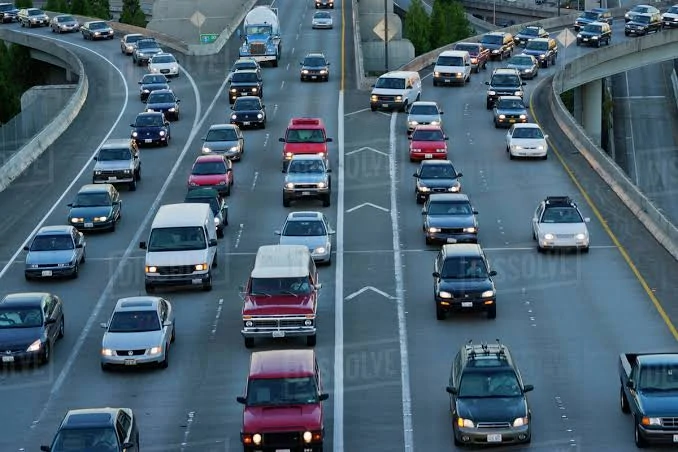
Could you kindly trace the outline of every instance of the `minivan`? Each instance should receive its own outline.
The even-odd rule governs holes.
[[[143,241],[139,244],[140,248],[146,250],[145,265],[145,290],[150,294],[155,292],[157,286],[198,286],[207,291],[212,289],[212,269],[217,267],[217,233],[213,213],[209,204],[182,203],[161,206],[154,218],[147,242]]]
[[[472,68],[470,55],[468,51],[454,50],[444,51],[439,55],[434,68],[433,77],[433,86],[444,85],[459,84],[463,85],[470,80],[471,72]]]
[[[373,112],[379,109],[396,109],[403,112],[407,110],[408,106],[421,98],[421,79],[419,73],[414,71],[394,71],[381,75],[374,85],[370,98],[370,107]]]

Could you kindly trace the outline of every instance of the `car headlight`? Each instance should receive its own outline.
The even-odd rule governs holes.
[[[553,234],[549,233],[545,234],[544,235],[544,239],[547,240],[552,240],[556,237]]]
[[[522,97],[523,96],[523,92],[521,91],[515,91],[514,94],[516,96]]]
[[[300,72],[303,74],[308,74],[309,71],[305,69],[304,69]]]
[[[457,421],[458,426],[461,427],[470,428],[474,428],[474,422],[471,420],[470,419],[458,418]]]
[[[103,348],[101,350],[101,355],[109,357],[114,355],[113,349]]]
[[[252,86],[251,91],[254,93],[258,92],[258,88],[254,87],[253,88]]]
[[[441,232],[441,229],[439,228],[433,227],[429,227],[428,230],[428,232],[432,233],[436,233]]]
[[[476,64],[478,63],[478,59],[476,58],[471,58],[471,62],[472,64]]]
[[[250,320],[249,320],[245,322],[245,326],[247,327],[251,327],[253,326],[253,322]]]
[[[528,421],[528,417],[519,417],[521,418],[517,418],[512,422],[513,427],[519,427],[523,426],[528,425],[529,419]]]
[[[486,93],[491,96],[492,96],[496,95],[496,91],[490,90]]]
[[[137,137],[138,135],[138,134],[135,130],[132,134],[132,137]]]
[[[263,119],[263,115],[262,113],[258,113],[257,116],[258,119]]]
[[[162,353],[162,347],[160,346],[156,346],[158,347],[154,347],[150,348],[149,353],[149,354],[153,355]]]
[[[204,271],[208,269],[208,267],[207,263],[203,263],[199,264],[196,264],[194,267],[195,271]]]
[[[237,93],[238,91],[237,89],[233,88],[231,88],[231,92],[233,93]]]
[[[425,186],[418,185],[418,191],[426,193],[426,192],[430,192],[430,188]]]
[[[580,234],[576,234],[575,238],[577,239],[575,240],[585,240],[586,238],[586,234],[582,233],[578,233]]]
[[[378,99],[379,98],[375,95],[371,95],[370,98],[371,101],[376,102]]]
[[[398,101],[402,101],[402,96],[396,96],[395,100]]]
[[[163,135],[164,137],[166,132],[161,130],[159,133],[159,136],[163,137]]]
[[[145,272],[148,273],[157,273],[157,267],[155,266],[146,266],[145,268]]]
[[[449,188],[448,187],[448,191],[451,192],[456,192],[460,191],[460,185],[458,184],[456,184]]]
[[[131,174],[131,170],[127,169],[123,171],[123,173],[128,175]]]
[[[238,119],[237,118],[237,116],[238,115],[235,114],[231,115],[231,119],[234,120]]]
[[[495,295],[495,291],[493,290],[488,290],[481,293],[481,298],[486,298],[491,297]]]
[[[507,117],[503,114],[500,114],[499,117],[499,119],[504,119]]]
[[[460,77],[463,76],[463,73],[459,72],[460,73],[456,73],[456,76]]]
[[[215,226],[219,226],[220,224],[220,219],[216,217],[214,218]]]
[[[105,222],[107,220],[107,216],[101,216],[99,217],[95,217],[93,220],[96,222]]]
[[[84,220],[85,219],[81,218],[73,217],[75,218],[71,218],[71,223],[80,223],[84,221]]]
[[[309,443],[312,441],[313,437],[313,436],[312,432],[308,431],[307,431],[303,433],[303,438],[304,442]]]
[[[328,71],[324,69],[322,69],[321,71],[320,69],[320,74],[322,75],[327,74]]]
[[[95,175],[100,175],[103,173],[100,171],[95,171]]]
[[[142,92],[145,93],[150,93],[150,90],[146,89],[143,89]]]
[[[292,152],[288,152],[285,154],[287,158],[291,158],[293,155],[293,153]]]
[[[440,121],[438,120],[434,120],[433,122],[432,120],[430,124],[433,125],[440,125]]]
[[[158,68],[154,67],[151,67],[151,72],[154,73],[158,73],[159,69],[158,71]]]
[[[440,76],[440,72],[434,72],[434,77],[438,77]]]
[[[176,110],[176,108],[174,107],[172,107],[167,110],[170,112],[175,112]]]
[[[153,112],[155,111],[151,108],[148,108],[144,111],[149,112]]]
[[[445,291],[441,291],[437,294],[440,298],[449,299],[453,298],[452,294],[449,292]]]
[[[39,339],[38,339],[30,345],[28,347],[26,350],[28,352],[36,352],[42,348],[42,341]]]
[[[414,126],[418,125],[418,122],[416,121],[409,121],[409,125]]]
[[[519,117],[519,119],[527,119],[527,115],[521,114]]]
[[[229,152],[237,152],[239,151],[239,147],[237,146],[231,146],[233,147],[229,148]]]
[[[321,182],[317,184],[317,188],[326,188],[326,184],[323,182]]]
[[[203,153],[210,153],[211,151],[212,150],[208,147],[203,147],[202,150]]]
[[[262,441],[262,435],[257,433],[252,436],[252,442],[256,445],[260,445]]]
[[[475,233],[477,232],[477,228],[475,227],[468,227],[463,229],[463,232],[468,233]]]
[[[642,425],[646,425],[657,426],[661,425],[661,418],[649,417],[643,417],[641,421]]]
[[[326,252],[326,248],[322,247],[317,247],[313,252],[317,254],[325,254]]]
[[[32,264],[28,266],[30,267],[28,268],[38,268],[38,264]]]
[[[592,39],[597,40],[598,38],[598,36],[592,36]]]
[[[309,319],[308,319],[304,321],[304,325],[307,326],[312,326],[313,324],[313,320]]]
[[[630,18],[630,14],[626,13],[625,16],[625,18],[628,18],[626,19]]]
[[[289,183],[285,184],[285,186],[287,189],[294,189],[294,184],[292,183]]]

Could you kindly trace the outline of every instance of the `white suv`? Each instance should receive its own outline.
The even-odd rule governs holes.
[[[444,85],[459,84],[463,85],[470,80],[471,72],[472,68],[470,55],[468,51],[456,51],[452,50],[442,52],[438,57],[434,68],[433,81],[433,86]]]

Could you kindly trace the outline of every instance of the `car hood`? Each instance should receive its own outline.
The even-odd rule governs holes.
[[[676,19],[678,18],[678,14],[673,13],[669,13],[667,12],[661,15],[662,18]]]
[[[563,234],[571,234],[586,233],[587,227],[586,229],[585,223],[539,223],[539,231],[544,234],[551,233],[556,235]]]
[[[311,295],[285,295],[259,296],[247,295],[244,302],[242,311],[243,315],[261,315],[265,316],[286,315],[305,315],[314,313],[313,298]]]
[[[67,264],[72,262],[75,257],[75,250],[53,250],[49,251],[29,251],[26,257],[26,264],[32,265],[37,264]]]
[[[485,48],[490,50],[490,51],[499,49],[503,46],[502,44],[498,44],[482,43]]]
[[[578,24],[582,25],[583,24],[588,24],[593,22],[596,20],[583,17],[578,17],[575,22]]]
[[[138,54],[149,55],[160,53],[163,51],[158,47],[148,47],[141,49],[137,48],[137,52]]]
[[[425,179],[421,178],[419,181],[420,185],[431,188],[446,188],[455,186],[459,184],[458,179],[445,179],[439,178]]]
[[[638,397],[641,409],[644,414],[649,417],[678,417],[678,391],[670,391],[668,392],[639,392]]]
[[[650,25],[647,23],[634,21],[636,16],[632,16],[632,20],[626,23],[626,27],[627,26],[646,27]]]
[[[284,152],[301,153],[323,153],[327,152],[327,147],[326,143],[310,143],[306,142],[302,143],[288,143],[286,142],[283,147]]]
[[[425,222],[428,227],[450,228],[476,227],[475,215],[435,215],[433,216],[426,216]]]
[[[497,115],[527,115],[527,110],[523,108],[524,109],[519,109],[497,108],[496,111]]]
[[[521,40],[528,40],[536,38],[537,36],[521,33],[519,33],[515,35],[515,37]]]
[[[163,334],[162,330],[157,331],[143,332],[130,332],[126,333],[106,332],[103,337],[102,342],[102,348],[106,348],[114,350],[130,350],[147,349],[161,345]]]
[[[98,33],[108,33],[113,32],[113,29],[110,27],[107,27],[103,28],[94,30],[90,30],[91,32],[95,34]]]
[[[331,23],[333,19],[329,18],[314,18],[311,20],[315,23]]]
[[[446,142],[442,141],[416,141],[412,140],[410,148],[413,149],[427,149],[425,150],[434,149],[446,149],[447,147]]]
[[[410,122],[412,121],[421,122],[428,122],[426,123],[436,122],[440,123],[442,118],[438,115],[416,115],[412,114],[414,115],[408,115],[407,119],[409,123]]]
[[[320,404],[301,404],[303,405],[283,406],[265,406],[245,407],[243,415],[243,428],[245,432],[260,432],[293,431],[322,430],[322,408]]]
[[[242,116],[253,115],[257,116],[256,115],[263,112],[260,110],[254,109],[256,110],[233,110],[231,114],[235,114],[239,117]]]
[[[458,416],[465,419],[471,419],[474,423],[485,422],[508,422],[512,423],[516,418],[527,416],[527,407],[526,398],[522,397],[490,398],[457,398],[456,403],[456,407]]]
[[[328,68],[328,66],[324,65],[315,66],[307,65],[303,65],[302,68],[302,70],[327,70]]]
[[[62,27],[72,27],[77,26],[80,24],[76,21],[62,21],[58,22],[58,25]]]
[[[128,160],[113,160],[109,161],[97,161],[94,167],[94,171],[101,170],[118,170],[131,169],[132,165],[132,162]]]
[[[466,294],[478,294],[488,290],[493,290],[494,288],[492,281],[488,278],[484,279],[447,279],[441,280],[439,287],[440,291],[446,291],[451,293],[456,297]]]
[[[261,84],[258,82],[239,82],[231,81],[230,84],[230,88],[239,87],[257,87]]]
[[[203,146],[208,148],[212,151],[228,151],[235,147],[237,148],[239,145],[239,141],[207,141],[203,142]]]
[[[542,139],[517,139],[513,138],[510,143],[515,146],[519,146],[525,148],[536,148],[540,146],[546,146],[546,140]]]
[[[157,133],[164,129],[164,126],[145,126],[141,127],[133,127],[133,130],[140,134],[143,133]]]
[[[281,236],[280,239],[279,244],[284,245],[300,245],[308,247],[311,252],[320,247],[326,247],[328,242],[327,236]]]
[[[374,87],[372,93],[370,94],[385,96],[402,96],[403,94],[403,90],[401,89],[390,89],[386,88]]]
[[[285,183],[317,183],[326,181],[326,176],[322,173],[299,173],[301,174],[293,173],[288,173],[285,177]]]
[[[528,55],[537,56],[542,55],[547,53],[547,51],[546,50],[526,49],[523,52],[523,53]]]
[[[104,216],[109,217],[112,212],[112,207],[108,206],[92,206],[90,207],[71,207],[69,214],[69,218],[79,218],[90,219],[96,217],[100,217]]]
[[[168,266],[187,265],[204,263],[206,258],[206,249],[202,249],[198,250],[166,251],[153,251],[149,250],[146,254],[145,265],[150,266]]]
[[[0,356],[7,350],[11,350],[23,348],[28,348],[35,340],[40,339],[43,335],[43,327],[37,327],[33,328],[22,328],[0,329]]]
[[[153,83],[151,84],[143,84],[139,87],[141,91],[146,90],[151,91],[169,89],[169,85],[165,83],[163,83],[157,84]]]
[[[227,180],[227,176],[224,174],[215,174],[213,175],[190,175],[189,179],[189,183],[193,182],[199,185],[216,185],[223,181]]]
[[[176,102],[165,102],[161,103],[147,103],[146,105],[146,109],[149,110],[166,110],[172,108],[176,108],[177,106]]]

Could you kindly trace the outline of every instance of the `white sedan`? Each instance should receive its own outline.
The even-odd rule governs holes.
[[[166,76],[179,76],[179,65],[176,59],[172,54],[166,53],[158,53],[152,57],[148,64],[148,68],[151,73],[158,74],[162,74]]]
[[[575,249],[587,253],[589,250],[590,238],[587,225],[590,221],[589,217],[585,219],[574,202],[567,196],[549,196],[544,199],[536,209],[532,219],[532,238],[537,241],[537,248],[539,252],[552,249]]]
[[[314,14],[312,20],[312,29],[319,29],[323,28],[328,29],[333,29],[333,21],[332,17],[330,13],[326,11],[319,11]]]
[[[511,160],[517,157],[535,157],[543,159],[547,159],[548,146],[547,141],[548,135],[544,134],[539,125],[532,123],[521,123],[512,125],[506,135],[506,150]]]

